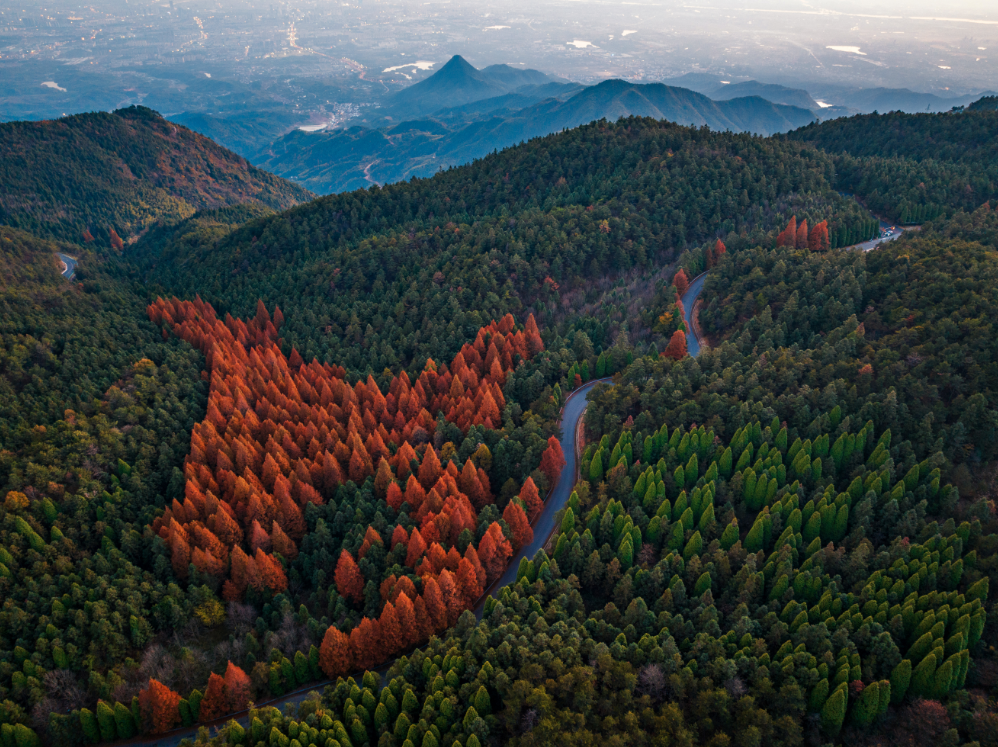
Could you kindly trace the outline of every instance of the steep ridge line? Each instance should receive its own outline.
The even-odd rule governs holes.
[[[524,557],[531,558],[546,544],[556,528],[555,516],[567,502],[575,485],[578,460],[576,449],[577,428],[588,405],[588,395],[597,383],[609,383],[611,378],[592,380],[570,394],[566,399],[561,418],[562,434],[561,443],[566,462],[557,485],[550,492],[539,515],[532,524],[535,539],[513,556],[505,572],[483,595],[473,611],[477,620],[481,620],[487,598],[495,595],[502,587],[515,583],[520,560]],[[195,736],[201,728],[220,728],[233,719],[248,729],[249,721],[249,710],[242,710],[212,721],[175,729],[160,735],[137,737],[112,743],[118,745],[133,745],[137,747],[177,747],[183,739]],[[308,694],[335,683],[336,679],[327,679],[254,705],[255,708],[274,706],[279,707],[305,700]],[[372,671],[382,679],[397,659],[393,659]],[[351,675],[359,679],[365,669]]]

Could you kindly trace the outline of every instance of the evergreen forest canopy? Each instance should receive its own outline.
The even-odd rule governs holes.
[[[137,235],[161,218],[187,217],[200,209],[250,203],[279,211],[312,198],[309,191],[252,166],[244,159],[184,127],[173,124],[145,107],[134,106],[111,113],[88,113],[42,122],[11,122],[0,125],[0,179],[4,185],[0,201],[0,222],[42,236],[119,249],[123,241]]]
[[[60,214],[6,208],[0,233],[0,736],[3,746],[96,744],[213,722],[219,733],[190,731],[196,744],[482,747],[491,744],[998,744],[995,584],[998,398],[998,221],[992,112],[857,117],[767,139],[638,119],[596,123],[521,145],[429,179],[323,198],[274,214],[310,196],[140,108],[29,126],[5,142],[4,168],[24,182],[23,204],[60,204]],[[564,470],[559,413],[573,389],[608,376],[590,392],[576,482],[546,543],[531,524]],[[78,141],[80,188],[41,182],[11,144],[31,142],[32,164],[56,163]],[[697,358],[686,356],[684,291],[707,270],[697,317],[706,345]],[[921,227],[867,254],[850,248],[879,230],[873,212]],[[494,589],[516,552],[544,544],[517,566],[516,583]],[[81,259],[73,282],[58,275],[57,251]],[[170,137],[196,138],[181,169]],[[285,696],[314,687],[315,692],[283,708]]]

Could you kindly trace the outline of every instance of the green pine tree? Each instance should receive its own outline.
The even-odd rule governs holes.
[[[701,535],[699,531],[696,531],[691,537],[687,543],[683,551],[683,555],[684,561],[688,562],[692,556],[699,556],[702,551],[703,543]]]
[[[709,572],[704,572],[698,579],[694,587],[694,591],[693,593],[695,597],[699,597],[712,588],[712,580]]]
[[[730,549],[739,539],[739,533],[737,519],[733,518],[731,522],[726,526],[721,536],[720,541],[721,547],[726,551]]]
[[[878,682],[873,682],[866,686],[850,710],[850,718],[852,723],[862,728],[870,725],[879,713],[880,693],[880,687]]]
[[[594,457],[590,466],[589,473],[589,478],[591,482],[597,482],[603,479],[604,471],[602,459],[602,450],[599,450]]]
[[[937,667],[935,653],[929,653],[915,668],[912,674],[912,678],[910,687],[912,695],[916,697],[931,697],[934,690],[935,680],[935,674]]]
[[[97,703],[96,716],[101,736],[102,741],[112,741],[118,737],[115,723],[114,712],[109,704],[102,700]]]
[[[842,683],[830,696],[825,703],[821,711],[820,720],[822,730],[831,737],[837,736],[845,718],[847,706],[847,687]]]
[[[101,734],[99,726],[95,716],[93,712],[86,708],[82,708],[79,713],[80,717],[81,730],[86,741],[91,744],[95,744],[101,741]]]

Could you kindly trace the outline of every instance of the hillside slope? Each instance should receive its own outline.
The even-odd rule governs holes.
[[[170,122],[147,108],[132,107],[114,112],[76,115],[53,121],[4,123],[0,127],[0,222],[35,233],[83,243],[87,231],[100,244],[108,246],[112,229],[125,240],[159,218],[184,218],[198,210],[249,202],[280,210],[308,200],[312,195],[306,190],[263,171],[206,138]]]
[[[281,334],[307,358],[332,359],[356,374],[451,357],[458,341],[473,334],[481,321],[539,303],[555,312],[560,294],[610,273],[658,267],[683,248],[732,231],[751,233],[807,211],[813,223],[828,218],[833,236],[845,224],[857,230],[868,220],[854,201],[843,199],[830,188],[831,158],[807,146],[633,117],[613,123],[599,122],[541,138],[425,179],[322,198],[291,212],[255,221],[223,238],[181,248],[136,246],[143,274],[173,293],[190,297],[196,293],[219,310],[243,317],[251,315],[260,296],[269,307],[279,302],[287,320]]]

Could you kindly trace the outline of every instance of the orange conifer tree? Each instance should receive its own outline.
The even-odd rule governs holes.
[[[680,296],[684,295],[689,286],[689,280],[684,270],[680,269],[675,275],[673,279],[673,284],[676,288]]]
[[[206,690],[200,704],[199,720],[203,722],[213,721],[225,715],[229,711],[227,688],[225,680],[213,671],[210,675]]]
[[[673,334],[669,344],[663,352],[661,356],[679,360],[687,355],[687,346],[685,333],[681,330],[676,330]]]
[[[237,712],[246,709],[252,695],[250,679],[241,668],[229,661],[226,670],[224,677],[230,712]]]
[[[321,669],[328,677],[333,678],[349,673],[353,667],[353,657],[349,639],[346,635],[331,625],[325,633],[320,649],[319,656]]]
[[[528,544],[533,540],[533,531],[528,522],[525,514],[519,502],[515,500],[511,500],[507,506],[503,513],[503,517],[513,534],[513,549],[518,550]]]
[[[548,481],[549,487],[553,489],[557,484],[566,463],[562,449],[559,440],[554,435],[548,438],[548,445],[542,455],[540,466],[540,470],[544,473]]]
[[[147,687],[138,694],[140,710],[146,731],[154,734],[166,732],[180,722],[179,704],[181,699],[180,695],[155,679],[150,679]]]
[[[525,507],[530,519],[533,520],[540,513],[543,508],[543,502],[540,497],[537,487],[532,478],[528,476],[525,481],[518,496]]]
[[[335,572],[335,581],[337,590],[339,594],[355,602],[360,602],[363,598],[364,579],[355,561],[349,552],[344,549],[340,555]]]

